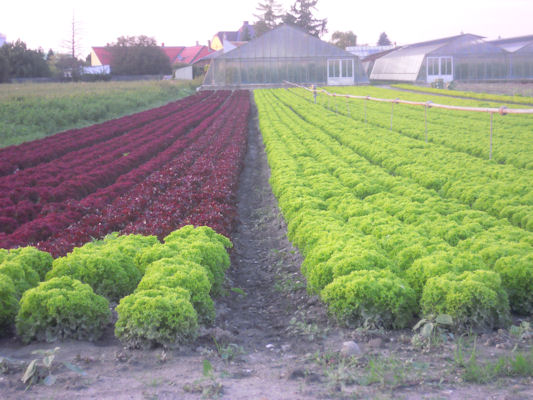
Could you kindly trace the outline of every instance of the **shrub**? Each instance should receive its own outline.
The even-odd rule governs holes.
[[[379,328],[404,328],[411,322],[417,309],[414,291],[401,279],[388,270],[360,270],[337,278],[323,289],[321,293],[322,299],[328,304],[330,312],[334,314],[340,322],[349,326],[365,326]]]
[[[190,300],[196,311],[201,322],[208,323],[214,320],[215,315],[214,304],[209,294],[211,287],[205,268],[200,265],[177,256],[176,258],[165,258],[150,264],[146,271],[145,275],[137,287],[137,291],[141,291],[150,289],[171,288],[169,289],[182,288],[190,291]]]
[[[498,260],[495,265],[495,271],[499,273],[502,281],[502,285],[508,294],[511,310],[522,315],[531,315],[533,312],[533,255],[530,254],[522,257],[517,255],[507,257],[503,257]]]
[[[155,289],[138,291],[122,299],[117,307],[118,318],[115,328],[115,334],[126,346],[135,348],[139,347],[144,348],[159,344],[165,347],[173,348],[182,343],[195,338],[197,327],[197,314],[189,300],[189,291],[177,287],[173,289],[161,288]]]
[[[40,283],[37,287],[26,291],[20,300],[20,307],[16,320],[16,327],[17,333],[26,344],[34,339],[40,341],[52,341],[69,338],[94,341],[101,337],[105,325],[109,322],[110,316],[109,304],[106,299],[95,294],[90,286],[66,276]]]
[[[508,297],[501,284],[500,275],[491,271],[480,270],[458,274],[450,273],[428,279],[423,291],[420,304],[424,315],[431,315],[448,314],[453,318],[454,326],[457,331],[488,329],[507,326],[510,317]]]
[[[9,331],[9,329],[13,323],[18,310],[19,305],[17,297],[17,292],[13,283],[10,277],[0,273],[0,336],[2,336]]]

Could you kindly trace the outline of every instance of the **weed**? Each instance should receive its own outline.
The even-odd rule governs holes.
[[[430,316],[419,321],[413,328],[414,331],[418,331],[412,338],[411,342],[414,347],[420,348],[429,353],[432,347],[436,347],[440,345],[454,335],[447,330],[453,325],[453,321],[452,317],[446,314],[441,314],[436,316]]]
[[[307,323],[303,321],[297,319],[297,317],[292,317],[289,322],[289,326],[287,329],[288,333],[291,335],[304,337],[311,341],[315,340],[317,338],[325,338],[329,330],[328,326],[322,329],[316,324]]]
[[[222,360],[227,363],[236,359],[245,354],[244,348],[236,344],[232,343],[225,345],[219,344],[214,337],[213,339],[216,347],[217,348],[217,352]]]
[[[406,365],[393,357],[383,357],[377,356],[369,359],[365,372],[361,378],[360,383],[363,385],[370,385],[376,383],[383,387],[388,386],[397,386],[406,381]]]
[[[243,289],[236,287],[232,288],[231,287],[231,291],[233,291],[233,292],[243,296],[244,297],[248,296],[247,295],[247,294]]]
[[[276,282],[273,289],[279,292],[292,292],[306,287],[306,286],[305,282],[295,279],[293,279],[289,277],[289,278],[285,279],[281,279],[277,282]]]
[[[475,341],[472,351],[467,361],[465,357],[462,343],[458,343],[454,352],[454,361],[455,365],[463,370],[463,377],[464,381],[474,383],[489,383],[499,378],[510,377],[533,377],[533,349],[528,353],[517,353],[513,356],[503,356],[499,357],[494,361],[490,361],[482,363],[478,359],[478,355],[476,343]]]
[[[56,347],[51,350],[38,350],[32,351],[32,354],[37,354],[42,356],[42,360],[38,358],[31,361],[26,369],[22,378],[21,379],[23,383],[27,385],[26,390],[27,390],[34,384],[42,381],[45,385],[50,386],[56,382],[56,376],[52,374],[55,364],[53,364],[56,354],[61,348]],[[72,371],[83,377],[87,373],[77,366],[68,362],[62,362],[63,365]]]
[[[202,378],[191,383],[183,385],[183,390],[190,393],[200,393],[205,398],[216,398],[221,396],[223,391],[223,386],[217,379],[214,372],[212,365],[208,359],[203,359],[203,365]]]
[[[520,325],[516,326],[514,325],[510,327],[509,332],[512,335],[518,338],[518,339],[525,340],[533,338],[533,330],[531,326],[530,322],[524,321],[522,321]]]

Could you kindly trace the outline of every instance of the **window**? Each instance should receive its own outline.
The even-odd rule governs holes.
[[[452,57],[427,57],[427,76],[436,76],[453,75],[453,64]]]
[[[351,60],[342,60],[342,77],[352,77],[353,75],[353,61]]]
[[[440,57],[441,64],[440,75],[451,75],[453,74],[452,69],[452,61],[451,57],[442,57],[441,59]]]
[[[427,60],[427,71],[428,76],[431,75],[439,75],[439,60],[438,58],[428,57]]]
[[[340,60],[328,60],[328,75],[331,79],[332,78],[340,77]]]
[[[345,78],[353,78],[353,59],[346,59],[342,60],[338,59],[335,60],[328,60],[328,78],[338,78],[340,77]]]

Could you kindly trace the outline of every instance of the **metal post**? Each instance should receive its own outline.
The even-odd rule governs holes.
[[[349,102],[347,97],[345,98],[346,100],[346,108],[348,116],[351,116],[349,106]]]
[[[391,105],[391,116],[390,125],[390,129],[392,132],[393,120],[394,106],[394,102],[392,102]]]
[[[490,143],[489,156],[489,160],[493,159],[492,158],[492,146],[493,128],[493,114],[491,111],[490,116]]]
[[[426,144],[428,142],[427,127],[427,111],[428,107],[426,103],[425,110],[425,140]]]
[[[428,137],[427,120],[427,112],[430,107],[432,102],[431,101],[427,101],[425,105],[425,140],[426,144],[428,141]]]
[[[368,95],[366,99],[365,98],[364,107],[364,121],[366,125],[367,122],[367,107]]]

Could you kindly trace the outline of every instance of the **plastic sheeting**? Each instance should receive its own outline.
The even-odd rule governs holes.
[[[251,85],[278,86],[282,85],[284,81],[306,84],[324,85],[328,83],[328,60],[346,60],[353,61],[353,78],[349,84],[368,83],[368,79],[362,67],[358,57],[337,47],[324,42],[296,27],[288,25],[283,25],[244,45],[226,53],[220,53],[213,57],[204,82],[204,87],[221,87]]]

